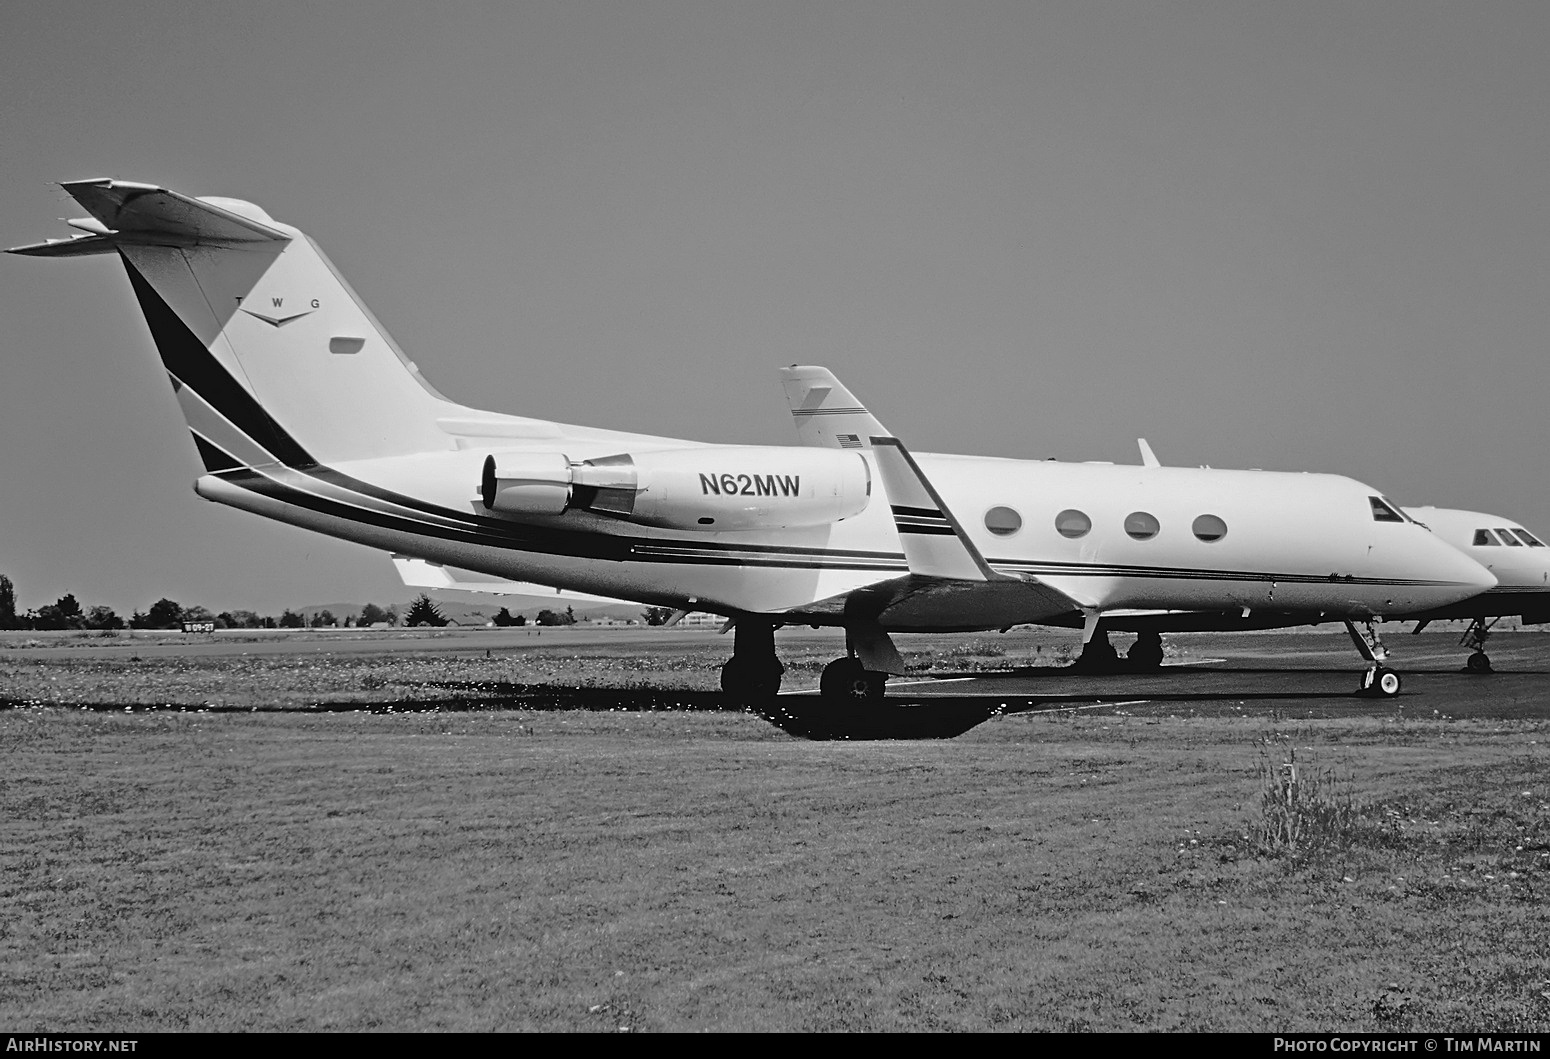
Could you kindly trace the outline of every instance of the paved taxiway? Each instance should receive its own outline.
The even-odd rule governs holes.
[[[887,705],[956,707],[987,715],[1028,711],[1117,712],[1153,716],[1219,716],[1274,712],[1296,717],[1367,715],[1425,717],[1550,718],[1550,632],[1511,632],[1494,636],[1489,647],[1498,672],[1481,676],[1461,671],[1468,652],[1458,646],[1458,632],[1437,630],[1414,637],[1395,627],[1386,633],[1392,665],[1404,675],[1403,692],[1395,699],[1366,699],[1353,695],[1363,666],[1343,631],[1319,629],[1242,634],[1193,634],[1168,637],[1170,662],[1151,673],[1082,674],[1065,667],[1019,665],[1075,639],[1061,630],[1017,630],[1005,636],[981,634],[977,641],[996,645],[1005,668],[956,671],[943,663],[889,682]],[[731,645],[712,630],[581,627],[563,629],[311,630],[265,635],[238,631],[212,636],[171,637],[153,634],[97,639],[11,633],[0,642],[0,658],[145,658],[268,655],[470,653],[571,650],[630,658],[661,652],[702,652],[712,661]],[[509,698],[514,708],[566,708],[569,695],[577,708],[661,709],[668,698],[680,709],[717,708],[721,696],[708,690],[679,694],[593,686],[585,691],[559,686],[548,689],[538,707],[531,688]],[[782,654],[826,658],[843,652],[843,639],[833,630],[788,629],[777,635]],[[816,706],[816,666],[789,671],[782,700],[805,712]],[[949,652],[964,639],[942,636],[931,638],[940,651]],[[481,705],[500,706],[501,696],[485,690],[475,697]],[[901,636],[905,651],[922,641]],[[336,709],[360,708],[360,703],[339,703]]]
[[[1088,675],[1060,667],[1015,668],[996,673],[955,673],[943,670],[924,678],[907,678],[889,684],[889,699],[925,701],[996,698],[1006,702],[1006,711],[1123,709],[1127,713],[1217,715],[1275,711],[1301,716],[1368,714],[1457,717],[1550,718],[1550,634],[1532,632],[1498,635],[1489,644],[1497,671],[1483,676],[1462,670],[1468,652],[1457,645],[1457,633],[1442,632],[1388,637],[1391,664],[1404,676],[1401,694],[1393,699],[1369,699],[1354,695],[1362,668],[1345,634],[1284,632],[1273,634],[1180,636],[1174,642],[1191,647],[1190,653],[1154,672]]]

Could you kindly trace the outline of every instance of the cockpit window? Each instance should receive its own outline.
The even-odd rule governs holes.
[[[1384,522],[1404,522],[1405,518],[1392,506],[1382,498],[1377,496],[1369,497],[1374,520]]]
[[[1482,528],[1478,528],[1474,531],[1473,546],[1499,546],[1499,542],[1489,529]]]
[[[1524,545],[1515,537],[1510,529],[1498,527],[1496,531],[1507,546],[1520,547]]]
[[[1545,544],[1529,532],[1523,529],[1514,529],[1513,532],[1517,536],[1527,545],[1531,547],[1545,547]]]

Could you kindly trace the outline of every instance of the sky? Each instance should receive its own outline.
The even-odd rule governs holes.
[[[249,201],[313,235],[434,387],[453,400],[516,414],[707,441],[792,444],[796,440],[776,370],[792,363],[826,364],[913,450],[1138,463],[1135,437],[1145,436],[1165,463],[1348,473],[1401,502],[1490,510],[1550,533],[1544,478],[1550,340],[1550,4],[1491,2],[854,2],[262,3],[60,1],[9,5],[0,53],[0,245],[69,234],[59,219],[83,214],[56,183],[105,175]],[[0,256],[0,563],[25,609],[71,594],[128,613],[164,597],[217,610],[408,598],[385,555],[211,504],[191,491],[200,466],[121,266],[111,257],[47,260]]]

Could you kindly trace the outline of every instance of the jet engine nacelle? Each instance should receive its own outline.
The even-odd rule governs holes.
[[[626,454],[574,462],[561,453],[498,453],[485,458],[480,493],[485,509],[517,516],[556,516],[571,510],[583,510],[660,528],[706,532],[819,526],[852,517],[866,510],[872,482],[868,465],[858,452],[784,447],[708,447]]]

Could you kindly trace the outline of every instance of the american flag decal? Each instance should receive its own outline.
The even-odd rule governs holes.
[[[841,448],[856,449],[864,447],[858,435],[854,434],[837,434],[836,436]]]

